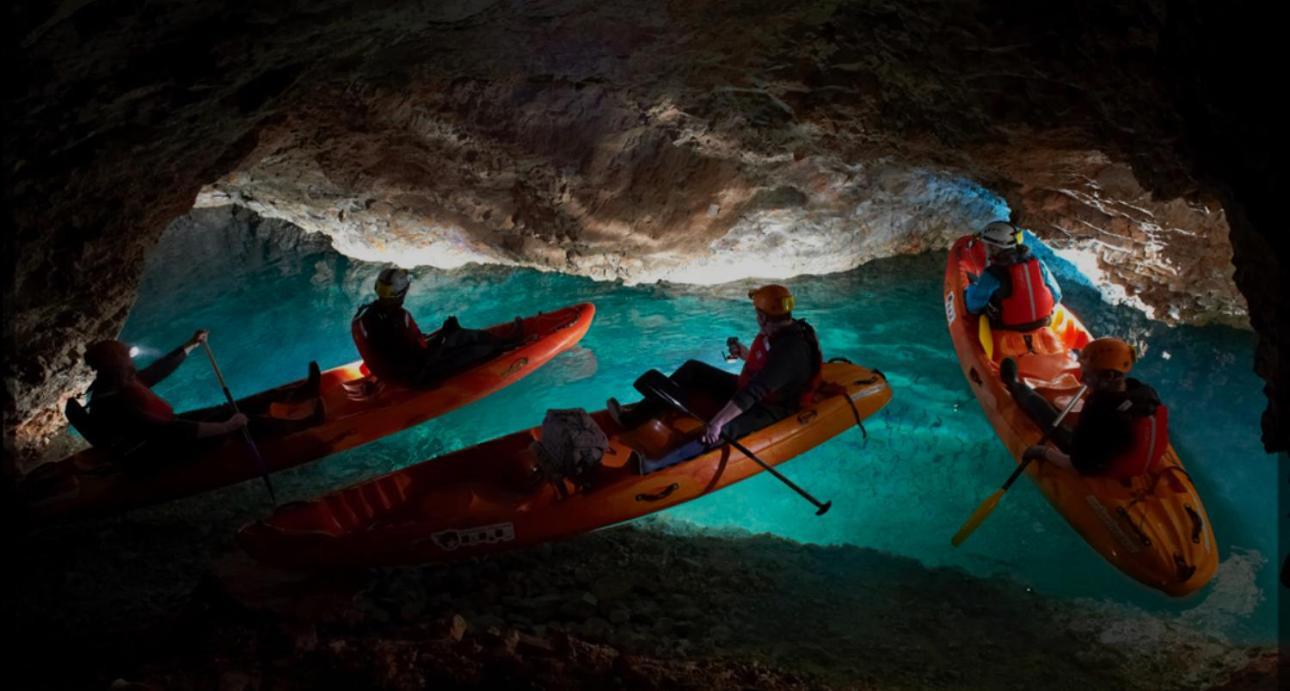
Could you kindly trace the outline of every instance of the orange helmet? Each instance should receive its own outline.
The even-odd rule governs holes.
[[[749,291],[748,295],[752,300],[756,309],[771,316],[782,316],[791,313],[795,305],[794,298],[788,289],[782,285],[770,284]]]
[[[1126,375],[1136,361],[1136,353],[1133,347],[1122,340],[1112,337],[1102,337],[1094,340],[1087,344],[1081,353],[1080,358],[1081,363],[1085,368],[1096,371],[1114,370]]]

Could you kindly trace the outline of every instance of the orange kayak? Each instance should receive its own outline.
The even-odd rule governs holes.
[[[421,423],[489,395],[521,379],[577,343],[589,329],[596,309],[590,304],[581,304],[523,319],[523,344],[451,377],[430,389],[413,389],[392,385],[373,385],[361,360],[322,372],[320,389],[323,411],[321,422],[276,435],[257,435],[256,443],[271,472],[286,469],[355,447]],[[37,520],[117,511],[158,503],[200,493],[258,477],[258,469],[240,435],[231,435],[222,441],[201,448],[192,455],[145,474],[128,476],[114,470],[108,454],[92,448],[37,470],[25,477],[21,489],[31,517]],[[266,402],[279,399],[283,393],[304,383],[299,381],[246,398],[238,404],[243,411],[274,411]],[[499,336],[510,333],[514,322],[488,327]]]
[[[620,428],[604,410],[591,415],[610,440],[603,464],[595,469],[585,492],[566,480],[566,497],[562,498],[552,483],[535,479],[534,442],[540,438],[541,427],[520,431],[308,501],[282,506],[268,518],[240,530],[237,540],[256,560],[283,567],[404,565],[467,558],[566,538],[675,506],[747,478],[763,470],[728,444],[648,475],[640,475],[637,457],[657,458],[702,433],[699,421],[670,412],[631,429]],[[855,365],[832,362],[823,368],[824,380],[840,388],[812,406],[739,440],[768,465],[777,465],[806,452],[856,424],[847,396],[864,419],[888,403],[892,394],[882,374]],[[712,414],[723,401],[709,401],[699,414]]]
[[[1172,445],[1167,449],[1160,472],[1126,481],[1085,475],[1044,462],[1032,462],[1025,471],[1051,504],[1093,549],[1118,569],[1142,583],[1172,596],[1184,596],[1207,584],[1217,570],[1218,552],[1209,519],[1199,495]],[[946,268],[944,307],[955,349],[966,379],[1000,438],[1018,463],[1025,449],[1039,442],[1044,432],[1015,402],[1000,378],[998,361],[1011,356],[1018,362],[1018,376],[1058,409],[1065,408],[1080,387],[1080,370],[1074,352],[1093,338],[1077,318],[1059,305],[1049,326],[1026,333],[991,331],[987,320],[967,312],[963,296],[969,273],[980,276],[986,264],[985,245],[968,236],[957,241],[951,250]],[[1071,425],[1078,417],[1082,402],[1068,416]]]

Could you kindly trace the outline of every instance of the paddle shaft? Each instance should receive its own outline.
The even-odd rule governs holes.
[[[260,474],[272,501],[275,506],[277,505],[276,496],[273,486],[269,477],[268,468],[255,443],[250,434],[248,426],[243,426],[241,430],[244,441],[250,450],[257,470]],[[228,387],[211,348],[207,342],[203,341],[202,344],[214,371],[228,403],[235,414],[241,413]]]
[[[1037,445],[1043,445],[1058,428],[1063,420],[1071,411],[1087,390],[1088,386],[1084,384],[1080,388],[1056,418],[1051,426],[1045,430]],[[1022,461],[1003,484],[1001,490],[1005,492],[1015,483],[1033,459],[1033,455]]]
[[[816,515],[821,515],[831,509],[831,501],[822,503],[801,487],[785,476],[772,466],[766,463],[733,438],[723,432],[721,437],[728,443],[759,465],[765,470],[812,504],[817,507]]]
[[[1017,466],[1004,484],[982,503],[964,523],[951,539],[952,546],[959,547],[991,514],[1012,484],[1019,478],[1029,464],[1031,459],[1025,457]],[[1056,418],[1053,423],[1040,438],[1039,445],[1044,444],[1088,388],[1084,384],[1076,393],[1072,399]]]
[[[822,503],[809,493],[793,482],[741,444],[728,434],[723,431],[720,436],[724,440],[759,465],[773,476],[812,504],[817,508],[816,515],[821,515],[828,511],[831,506],[831,501]],[[689,409],[683,402],[671,396],[662,394],[655,386],[655,395],[672,405],[685,414],[707,424],[710,423]]]

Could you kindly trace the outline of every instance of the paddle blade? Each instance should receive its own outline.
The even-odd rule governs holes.
[[[993,353],[994,347],[992,329],[988,317],[984,314],[980,316],[978,324],[978,337],[988,360],[993,360]]]
[[[984,522],[999,503],[1004,493],[1004,489],[998,489],[986,501],[981,504],[955,534],[951,540],[953,547],[958,547]]]

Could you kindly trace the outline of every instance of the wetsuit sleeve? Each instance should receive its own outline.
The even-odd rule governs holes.
[[[161,438],[171,441],[188,441],[198,438],[199,422],[176,417],[169,420],[161,420],[142,410],[136,409],[131,411],[131,415],[142,428],[149,430],[148,437],[153,438]]]
[[[181,442],[196,439],[198,435],[199,423],[193,420],[176,417],[162,417],[148,411],[148,407],[135,401],[123,406],[121,410],[132,428],[142,432],[146,438],[171,442]],[[182,347],[178,352],[183,353]]]
[[[740,409],[745,411],[764,399],[770,394],[791,384],[803,369],[802,364],[810,362],[812,356],[807,343],[801,338],[780,338],[774,343],[765,367],[756,373],[744,388],[736,392],[732,400]]]
[[[1050,270],[1044,262],[1040,260],[1040,264],[1042,279],[1045,285],[1053,297],[1054,304],[1061,302],[1062,293],[1059,285],[1052,274]]]
[[[980,314],[984,312],[994,294],[1001,287],[998,279],[991,273],[987,271],[982,273],[977,279],[966,288],[964,296],[966,306],[968,311],[973,314]]]
[[[182,345],[152,363],[147,367],[136,373],[137,379],[146,386],[150,388],[173,373],[186,358],[187,353]]]

